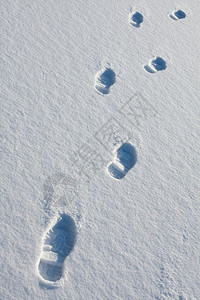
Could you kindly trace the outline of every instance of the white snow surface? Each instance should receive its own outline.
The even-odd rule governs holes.
[[[2,143],[0,223],[1,238],[0,243],[0,299],[72,299],[76,300],[113,299],[131,300],[166,299],[189,300],[200,299],[200,229],[200,52],[200,5],[198,0],[138,1],[54,0],[20,1],[1,0],[1,39],[2,43],[1,60],[1,97]],[[38,273],[38,264],[41,254],[45,232],[61,212],[73,218],[77,228],[76,244],[65,260],[63,275],[56,285],[43,282]],[[122,179],[115,179],[108,173],[108,166],[116,157],[116,150],[120,145],[112,143],[112,137],[100,140],[102,129],[113,120],[117,121],[123,129],[119,136],[123,140],[125,134],[134,147],[137,154],[136,162]],[[70,191],[66,190],[64,205],[50,205],[44,195],[46,180],[61,173],[70,176],[76,181],[76,187]],[[107,94],[100,93],[94,88],[96,75],[107,67],[116,73],[116,82],[109,87]],[[90,147],[95,161],[103,156],[103,163],[91,171],[89,157],[81,161],[85,171],[79,170],[78,162],[72,163],[74,158],[84,146]],[[162,58],[166,63],[165,69],[150,73],[144,67],[157,57]],[[138,27],[132,25],[129,20],[134,12],[141,12],[143,20]],[[121,113],[122,108],[130,100],[136,111],[131,115]],[[186,14],[186,18],[174,20],[169,15],[180,8]],[[139,112],[139,121],[136,127],[138,98],[143,109],[148,104],[148,113]],[[55,188],[59,196],[63,191]]]

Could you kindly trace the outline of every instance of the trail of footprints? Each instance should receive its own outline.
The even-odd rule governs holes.
[[[110,90],[110,88],[116,81],[116,76],[114,71],[110,68],[105,68],[101,70],[100,70],[95,77],[95,84],[94,86],[97,92],[101,94],[109,94]],[[162,71],[166,69],[167,65],[165,61],[162,57],[155,57],[150,60],[148,64],[144,65],[144,70],[149,73],[154,74],[152,73],[157,73],[158,71]],[[141,27],[142,24],[144,20],[144,18],[141,12],[137,11],[135,11],[129,15],[129,23],[133,26],[137,28]],[[173,20],[177,20],[186,18],[186,13],[179,9],[174,11],[170,14],[169,15]]]
[[[76,225],[73,219],[68,215],[64,214],[60,214],[59,218],[54,223],[47,231],[43,237],[41,253],[38,263],[38,275],[43,282],[53,284],[57,282],[62,278],[65,260],[74,248],[76,241],[77,230],[76,229]],[[113,154],[113,159],[107,167],[108,174],[113,178],[119,180],[123,179],[134,166],[137,160],[137,156],[136,151],[133,145],[129,143],[123,143]],[[110,93],[110,89],[116,83],[116,75],[113,69],[108,67],[102,69],[96,74],[94,87],[98,93],[105,95]],[[150,60],[148,64],[144,65],[144,70],[152,74],[166,69],[167,67],[165,60],[160,57],[155,57]],[[140,28],[144,20],[142,13],[137,11],[129,15],[129,23],[136,28]],[[172,20],[177,20],[186,18],[186,15],[181,9],[174,11],[169,15]]]

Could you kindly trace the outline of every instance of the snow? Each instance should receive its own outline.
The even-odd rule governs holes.
[[[195,0],[141,1],[64,1],[9,1],[2,0],[1,5],[2,27],[1,76],[2,164],[1,190],[0,249],[1,275],[0,299],[142,299],[200,299],[199,270],[200,238],[199,234],[200,218],[200,162],[200,105],[200,71],[199,2]],[[72,235],[70,245],[66,245],[62,277],[55,282],[43,279],[38,268],[45,251],[58,251],[62,245],[58,238],[51,239],[51,231],[56,237],[57,220],[63,216],[72,226],[64,225],[64,236]],[[118,160],[116,154],[124,143],[129,143],[136,153]],[[116,164],[124,175],[117,179],[114,173],[109,173],[109,166]]]

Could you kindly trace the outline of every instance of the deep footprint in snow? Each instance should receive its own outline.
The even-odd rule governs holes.
[[[124,143],[121,147],[117,149],[114,155],[115,155],[114,161],[109,165],[107,169],[109,174],[116,179],[122,179],[133,166],[135,165],[137,158],[136,152],[134,146],[129,143]]]
[[[114,71],[110,68],[106,68],[97,73],[97,75],[95,77],[95,89],[102,94],[108,94],[110,92],[110,88],[116,81],[116,75]]]
[[[143,15],[139,12],[138,11],[136,12],[130,16],[130,24],[136,27],[140,27],[142,25],[140,25],[143,21]]]
[[[56,223],[46,233],[44,237],[42,251],[38,267],[39,274],[44,281],[54,283],[61,279],[63,272],[63,268],[64,262],[66,258],[70,253],[73,249],[76,241],[76,226],[74,220],[70,216],[65,214],[61,214],[58,219]]]
[[[155,73],[159,71],[165,70],[167,66],[166,67],[166,63],[161,57],[157,57],[155,58],[151,60],[150,60],[149,64],[144,66],[144,68],[147,72],[151,73]]]
[[[186,17],[186,14],[181,10],[176,10],[178,11],[173,11],[170,15],[170,16],[173,20],[177,20],[182,19]]]

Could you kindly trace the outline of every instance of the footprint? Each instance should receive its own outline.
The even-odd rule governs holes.
[[[130,16],[130,24],[136,27],[140,27],[140,25],[143,21],[143,15],[139,12],[138,11],[136,12]]]
[[[186,14],[181,10],[176,10],[178,11],[173,11],[171,15],[170,13],[170,17],[174,20],[182,19],[186,17]]]
[[[119,147],[115,153],[115,157],[113,162],[109,165],[107,169],[109,174],[116,179],[122,179],[133,166],[135,165],[137,158],[136,152],[134,147],[129,143],[124,143],[120,148]]]
[[[147,72],[152,73],[156,73],[157,71],[161,71],[166,69],[167,65],[166,67],[166,62],[160,57],[155,57],[154,59],[150,60],[149,64],[144,66],[144,68]]]
[[[73,249],[76,241],[76,226],[74,220],[70,216],[65,214],[61,214],[58,219],[56,224],[53,225],[46,233],[43,240],[43,246],[38,266],[39,275],[44,282],[49,283],[54,283],[61,279],[63,272],[63,268],[64,262],[66,258],[70,253]]]
[[[110,90],[110,88],[116,81],[116,76],[114,71],[110,68],[106,68],[97,73],[97,75],[95,77],[95,89],[102,94],[108,94]]]

